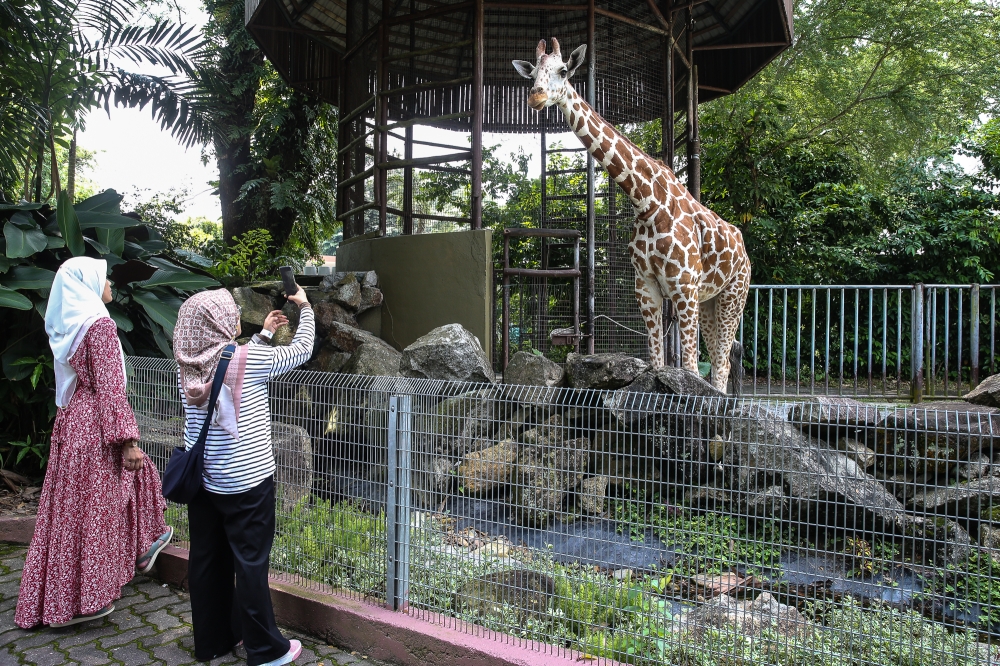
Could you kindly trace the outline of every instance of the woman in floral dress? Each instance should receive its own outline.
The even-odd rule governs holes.
[[[139,432],[126,396],[124,359],[115,324],[104,305],[112,300],[106,261],[78,257],[67,260],[56,274],[47,305],[45,326],[54,355],[57,413],[51,438],[51,452],[40,499],[35,530],[24,567],[15,618],[19,627],[30,628],[43,623],[57,628],[108,615],[136,570],[147,572],[172,535],[164,520],[164,505],[158,471],[137,446]]]

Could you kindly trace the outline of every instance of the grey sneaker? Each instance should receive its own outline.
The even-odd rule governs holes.
[[[49,625],[52,628],[61,628],[96,619],[102,618],[111,614],[115,609],[115,605],[112,603],[94,613],[85,615],[78,615],[65,622],[57,623],[53,623]]]

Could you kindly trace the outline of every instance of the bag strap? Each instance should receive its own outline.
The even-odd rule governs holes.
[[[206,418],[197,440],[192,449],[199,447],[204,447],[218,397],[226,375],[230,362],[234,355],[236,348],[236,344],[231,344],[226,347],[222,353],[213,381],[211,392],[208,405],[208,410]]]

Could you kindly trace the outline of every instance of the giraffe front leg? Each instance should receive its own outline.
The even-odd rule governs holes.
[[[664,355],[662,321],[662,309],[663,297],[659,287],[655,280],[649,280],[638,274],[636,278],[635,293],[647,331],[650,362],[655,369],[665,366]]]
[[[681,285],[678,290],[671,294],[671,298],[678,316],[678,325],[681,337],[682,359],[682,367],[698,375],[698,363],[699,349],[698,340],[699,306],[697,286],[691,285]]]

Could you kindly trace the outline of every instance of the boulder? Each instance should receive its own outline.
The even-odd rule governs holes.
[[[356,308],[356,313],[359,314],[382,305],[384,298],[383,292],[379,289],[375,287],[365,285],[360,288],[360,299],[359,304]]]
[[[759,637],[765,632],[776,634],[780,639],[806,638],[814,633],[815,628],[795,607],[781,604],[769,592],[763,592],[756,599],[740,601],[727,594],[722,594],[700,607],[679,616],[674,622],[673,632],[686,634],[685,640],[695,639],[700,640],[706,632],[718,630],[731,630],[750,637]]]
[[[531,619],[538,619],[546,615],[555,591],[555,582],[551,576],[535,571],[518,569],[516,570],[503,570],[467,580],[456,594],[454,602],[456,608],[474,616],[491,617],[512,614],[514,621],[521,626]]]
[[[269,296],[259,293],[250,287],[238,287],[232,289],[231,292],[236,303],[242,309],[241,322],[258,327],[262,327],[267,315],[276,308],[275,304]]]
[[[918,406],[895,409],[886,415],[883,422],[887,440],[897,442],[897,447],[916,456],[925,470],[935,473],[948,473],[959,463],[977,458],[981,452],[988,452],[996,447],[1000,448],[1000,409],[964,402],[952,401],[924,403]]]
[[[607,389],[618,389],[631,383],[650,366],[646,362],[623,353],[613,353],[589,355],[570,353],[566,361],[566,374],[569,385],[574,388]]]
[[[399,365],[402,354],[387,345],[367,342],[359,346],[344,365],[340,371],[346,374],[352,374],[376,376],[399,376]]]
[[[963,399],[969,403],[991,407],[1000,408],[1000,374],[996,374],[988,377],[982,381],[977,387],[965,395]]]
[[[450,324],[435,329],[420,338],[404,349],[400,366],[402,374],[407,377],[495,384],[495,376],[489,361],[478,339],[460,324]]]
[[[842,437],[836,441],[835,448],[844,453],[849,458],[855,462],[863,469],[868,469],[873,467],[876,462],[876,453],[861,443],[849,437]]]
[[[622,424],[629,425],[642,421],[661,412],[668,403],[677,401],[658,396],[697,396],[713,398],[725,398],[726,394],[720,391],[699,376],[682,368],[666,367],[647,369],[626,386],[603,398],[604,404]]]
[[[465,493],[474,495],[483,493],[503,486],[507,483],[512,472],[517,458],[518,448],[517,443],[511,440],[506,440],[496,445],[466,454],[458,468],[459,483]]]
[[[782,485],[803,511],[822,504],[842,505],[845,501],[855,509],[871,512],[881,523],[881,528],[911,538],[923,551],[913,554],[927,563],[939,564],[959,561],[969,553],[970,540],[967,533],[951,521],[935,521],[913,516],[878,480],[864,472],[855,461],[803,433],[785,418],[782,408],[759,403],[736,404],[728,413],[725,425],[731,428],[730,438],[731,446],[724,457],[731,488],[746,492],[761,491],[775,485]]]
[[[981,454],[972,459],[958,464],[957,469],[957,475],[960,480],[969,481],[973,481],[989,474],[991,470],[995,470],[989,457],[983,454]]]
[[[307,499],[312,491],[313,479],[313,458],[311,440],[307,431],[298,426],[272,421],[271,428],[272,444],[276,462],[275,483],[275,500],[280,502],[284,511],[288,512],[298,503]]]
[[[434,413],[424,417],[432,422],[419,424],[419,431],[425,433],[432,433],[433,447],[434,452],[453,458],[455,463],[467,453],[491,446],[495,435],[502,435],[498,432],[499,418],[497,396],[495,389],[487,388],[451,397],[440,402],[434,409]]]
[[[327,299],[337,303],[352,311],[356,311],[361,302],[361,287],[354,273],[346,273],[342,277],[332,276],[325,276],[321,283],[320,289],[328,294]]]
[[[513,356],[503,374],[504,384],[508,386],[504,391],[505,397],[529,405],[544,406],[557,402],[560,392],[558,387],[563,386],[566,373],[560,365],[540,355],[523,351],[519,351]],[[541,387],[539,388],[520,388],[522,387]]]
[[[791,406],[788,419],[803,431],[833,444],[846,436],[865,444],[869,437],[882,422],[887,413],[886,409],[845,397],[815,396],[797,402]]]
[[[349,325],[334,321],[330,324],[323,347],[329,347],[336,351],[354,353],[362,344],[369,343],[383,346],[389,349],[393,349],[390,345],[376,336],[366,331]]]
[[[340,372],[350,359],[352,355],[350,352],[345,352],[339,351],[330,346],[325,345],[320,349],[312,360],[304,366],[304,369],[325,372],[335,373]]]
[[[911,507],[916,511],[974,518],[981,516],[987,517],[994,502],[1000,507],[1000,477],[988,476],[972,481],[957,483],[951,486],[935,488],[923,487],[921,492],[917,492],[911,501]]]
[[[582,480],[587,465],[590,442],[586,437],[562,442],[554,446],[544,444],[524,445],[519,456],[515,485],[515,514],[521,525],[544,527],[554,515],[561,511],[567,492],[578,485]]]
[[[594,476],[585,479],[581,482],[579,494],[579,505],[582,510],[588,513],[600,515],[604,513],[604,506],[610,479],[606,476]]]
[[[326,301],[313,304],[317,337],[325,338],[335,322],[355,328],[359,328],[358,323],[353,315],[339,304],[331,301]]]

